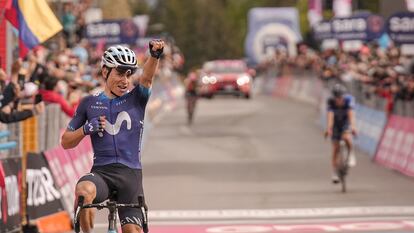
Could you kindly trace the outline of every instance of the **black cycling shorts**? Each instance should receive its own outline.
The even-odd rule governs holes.
[[[350,128],[348,124],[345,125],[338,126],[334,126],[333,128],[332,137],[331,136],[332,141],[340,141],[342,139],[342,135],[345,133],[349,132]]]
[[[142,170],[130,168],[122,164],[118,163],[93,167],[90,172],[79,179],[78,183],[82,181],[89,181],[95,184],[96,188],[96,197],[92,203],[101,203],[109,198],[113,191],[116,191],[115,201],[120,204],[138,203],[138,196],[143,195],[142,174]],[[118,211],[121,226],[128,224],[134,224],[140,226],[142,229],[143,216],[141,210],[137,208],[119,208]]]

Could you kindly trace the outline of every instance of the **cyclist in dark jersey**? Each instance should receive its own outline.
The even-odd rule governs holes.
[[[66,149],[75,147],[86,135],[90,135],[94,152],[94,160],[91,172],[81,177],[76,186],[76,201],[79,196],[84,196],[85,204],[102,202],[109,198],[114,190],[117,194],[115,200],[119,203],[138,203],[138,195],[143,195],[142,178],[142,168],[140,154],[145,108],[150,96],[150,90],[155,72],[164,47],[164,42],[160,40],[152,40],[149,45],[151,57],[147,59],[143,67],[143,72],[139,79],[139,84],[132,88],[132,76],[138,68],[135,53],[128,48],[121,46],[114,46],[107,49],[103,55],[101,64],[102,74],[106,81],[105,90],[101,93],[86,97],[82,100],[62,137],[62,146]],[[143,218],[140,210],[133,208],[123,208],[118,211],[123,233],[141,233]],[[93,209],[86,209],[81,212],[80,222],[83,233],[92,233],[94,214]]]
[[[352,134],[356,134],[355,118],[354,113],[354,100],[352,96],[346,93],[346,88],[340,84],[335,84],[332,90],[332,97],[328,99],[327,104],[328,109],[327,124],[327,129],[324,135],[331,137],[332,141],[333,148],[332,155],[332,160],[333,174],[332,179],[333,183],[338,183],[339,179],[336,173],[336,169],[338,162],[339,157],[338,155],[341,138],[344,140],[349,150],[350,154],[349,165],[354,166],[356,162],[355,157],[352,151],[353,144],[352,143]]]

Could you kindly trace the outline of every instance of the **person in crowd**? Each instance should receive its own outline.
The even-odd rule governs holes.
[[[59,104],[62,110],[67,116],[72,117],[73,117],[77,107],[78,106],[79,96],[77,101],[74,102],[76,103],[70,104],[58,91],[58,79],[49,76],[45,79],[43,84],[44,88],[45,89],[40,89],[39,92],[42,96],[43,100],[47,103],[54,103]]]

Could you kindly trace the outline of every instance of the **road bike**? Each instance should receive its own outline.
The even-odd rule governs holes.
[[[349,171],[349,164],[350,152],[348,147],[343,139],[341,139],[339,143],[339,149],[338,154],[339,158],[339,162],[337,166],[336,172],[338,176],[341,187],[342,192],[345,193],[347,190],[346,177]]]
[[[196,94],[189,93],[186,95],[187,107],[187,121],[190,126],[193,122],[194,113],[198,97]]]
[[[101,203],[95,204],[88,204],[84,205],[84,197],[79,195],[78,200],[78,204],[75,210],[74,215],[74,227],[75,233],[80,233],[80,213],[82,209],[91,208],[96,208],[99,210],[106,208],[109,210],[108,219],[108,228],[107,233],[117,233],[117,212],[118,208],[137,208],[141,210],[143,217],[143,221],[142,225],[144,233],[149,233],[148,226],[148,214],[147,216],[148,209],[145,203],[144,197],[139,195],[138,199],[138,203],[130,204],[118,204],[113,198],[109,198],[109,200]]]

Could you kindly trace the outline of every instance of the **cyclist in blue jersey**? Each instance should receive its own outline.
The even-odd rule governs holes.
[[[340,142],[342,138],[345,142],[349,152],[350,152],[349,163],[350,166],[355,166],[356,160],[353,152],[352,134],[356,136],[356,125],[354,113],[354,100],[352,96],[346,93],[346,89],[343,85],[339,84],[335,84],[332,90],[332,97],[329,98],[327,102],[328,111],[327,118],[327,128],[325,134],[326,137],[331,137],[332,141],[332,166],[333,170],[332,181],[334,183],[339,183],[339,179],[336,173],[337,167],[339,163],[338,159],[340,158],[338,155]]]
[[[138,69],[136,54],[128,48],[120,45],[110,47],[105,51],[101,62],[102,74],[106,82],[104,91],[96,95],[85,97],[79,105],[74,116],[62,137],[62,146],[66,149],[75,147],[86,135],[90,135],[94,152],[93,165],[91,172],[81,177],[76,186],[76,201],[79,196],[84,196],[84,204],[104,202],[115,190],[116,194],[115,200],[119,203],[138,203],[138,195],[143,195],[141,158],[140,154],[145,108],[150,96],[153,77],[158,65],[165,43],[161,40],[152,40],[149,44],[150,55],[143,67],[143,72],[139,79],[139,85],[132,87],[132,76]],[[123,233],[140,233],[142,228],[143,218],[140,210],[133,208],[123,208],[118,211]],[[93,229],[94,212],[90,209],[84,209],[80,215],[80,223],[83,233],[91,233]]]

